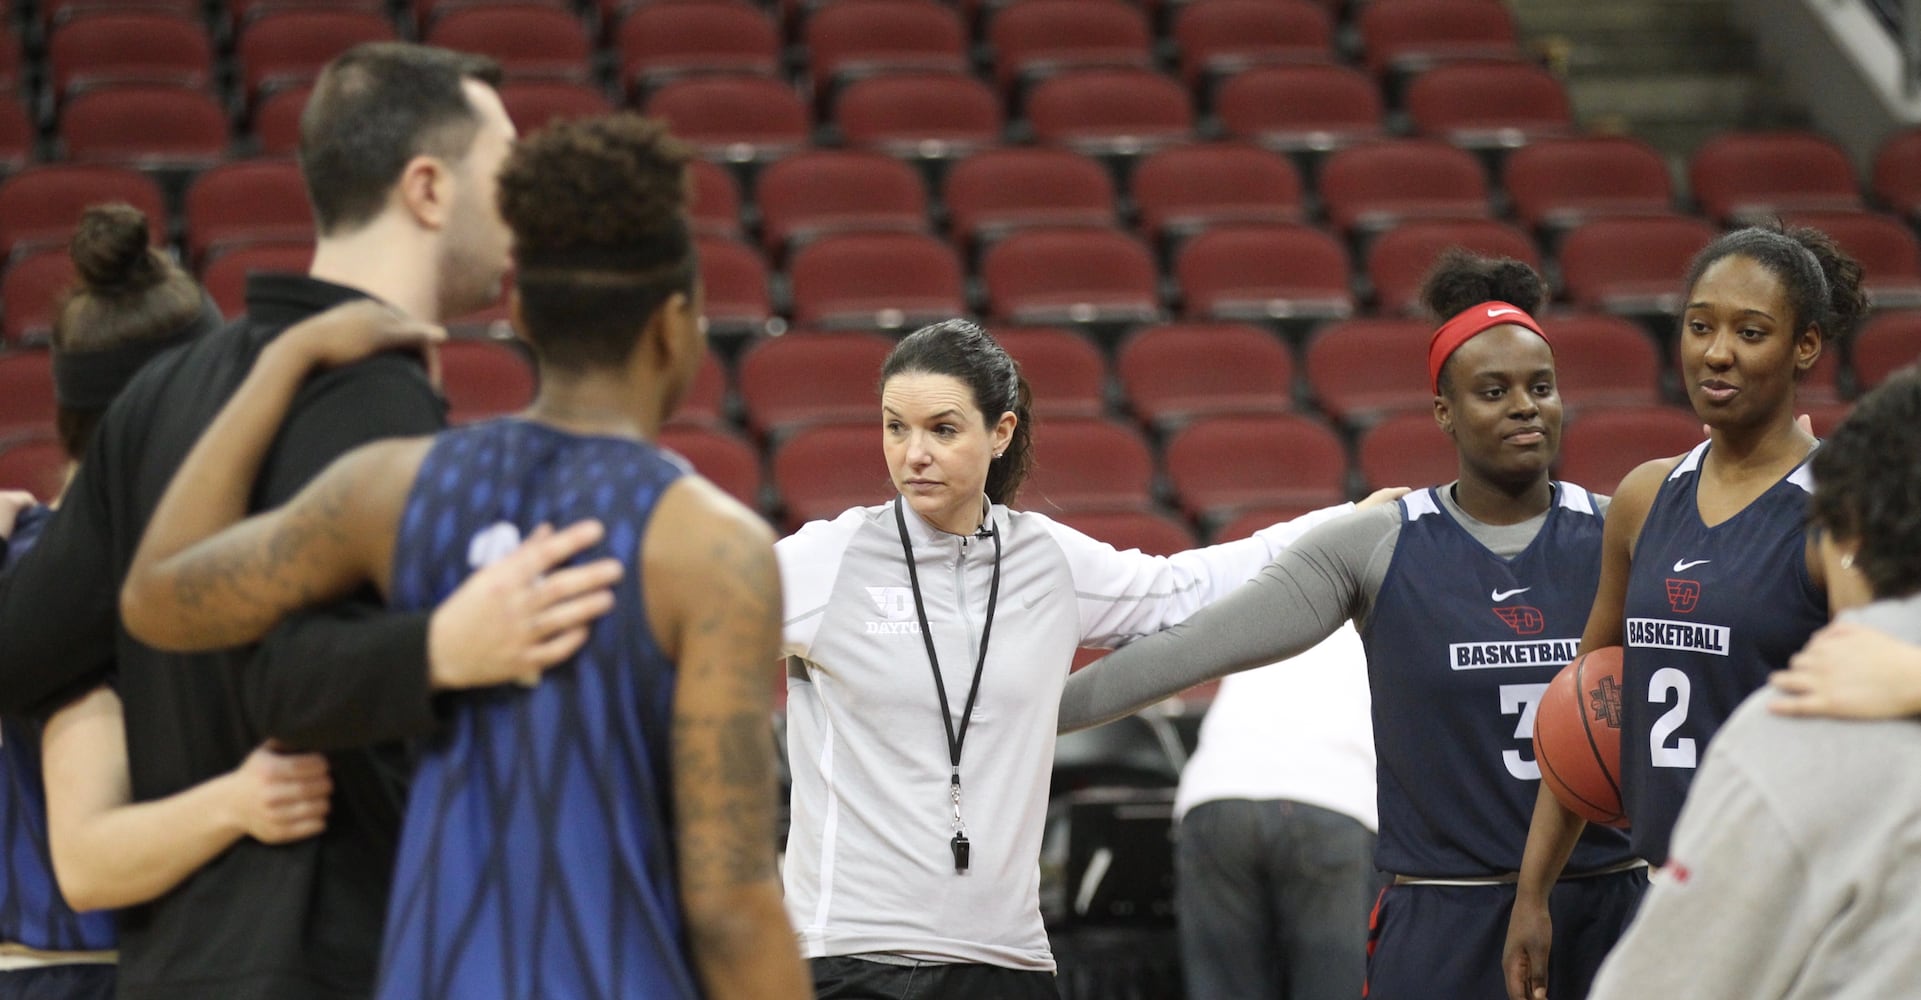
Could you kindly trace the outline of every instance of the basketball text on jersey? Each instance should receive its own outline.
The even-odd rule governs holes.
[[[1730,628],[1725,626],[1630,617],[1627,621],[1627,646],[1691,651],[1725,656],[1729,655]]]
[[[1559,665],[1572,661],[1578,654],[1579,637],[1544,640],[1454,643],[1447,647],[1451,669],[1460,670],[1524,666]]]

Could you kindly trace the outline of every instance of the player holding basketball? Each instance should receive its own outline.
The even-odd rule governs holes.
[[[1410,494],[1394,505],[1351,515],[1311,531],[1245,586],[1171,631],[1140,640],[1071,677],[1061,705],[1064,729],[1109,721],[1200,681],[1299,654],[1352,618],[1363,636],[1373,699],[1380,825],[1376,865],[1396,878],[1377,903],[1367,969],[1370,1000],[1476,1000],[1501,994],[1499,955],[1539,773],[1528,748],[1534,703],[1574,650],[1598,578],[1605,498],[1549,477],[1560,440],[1562,414],[1552,350],[1530,313],[1544,297],[1541,280],[1528,266],[1452,252],[1442,258],[1423,290],[1423,302],[1446,321],[1433,336],[1428,356],[1436,421],[1459,452],[1458,481]],[[1577,998],[1629,919],[1646,882],[1619,832],[1598,828],[1584,833],[1553,903],[1573,928],[1557,946],[1556,984],[1562,996]]]
[[[286,506],[241,522],[250,484],[292,394],[311,368],[344,360],[343,334],[275,341],[184,463],[162,500],[129,575],[122,606],[128,630],[163,648],[214,648],[252,640],[288,613],[374,582],[399,610],[427,608],[542,525],[599,519],[619,583],[560,614],[614,608],[570,661],[529,690],[508,686],[448,697],[443,728],[427,744],[407,803],[377,996],[458,1000],[516,997],[800,998],[808,989],[775,876],[771,684],[780,631],[780,594],[770,532],[757,517],[651,443],[705,356],[696,263],[685,211],[687,149],[649,120],[623,115],[558,124],[517,145],[499,179],[501,213],[513,231],[518,278],[514,319],[539,356],[542,389],[528,416],[361,448],[338,461]],[[534,592],[604,570],[605,560],[538,580]],[[592,523],[568,528],[557,538],[600,530]]]
[[[1692,407],[1710,429],[1709,439],[1685,455],[1648,462],[1624,477],[1609,519],[1600,587],[1582,641],[1583,650],[1623,645],[1622,798],[1636,854],[1656,865],[1666,863],[1673,826],[1707,743],[1730,713],[1825,622],[1827,608],[1823,574],[1804,527],[1811,482],[1806,463],[1818,442],[1796,422],[1795,385],[1827,349],[1852,331],[1865,307],[1860,267],[1823,234],[1809,229],[1751,228],[1725,234],[1699,253],[1690,269],[1679,343],[1682,374]],[[1583,836],[1585,822],[1542,789],[1532,823],[1503,962],[1510,1000],[1565,996],[1555,986],[1549,948],[1558,915],[1550,915],[1546,892]]]

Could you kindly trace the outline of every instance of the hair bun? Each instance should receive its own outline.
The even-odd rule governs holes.
[[[156,284],[165,277],[152,247],[148,220],[141,211],[126,203],[110,203],[86,208],[70,241],[70,254],[80,278],[91,293],[108,295],[139,290]]]
[[[1507,258],[1484,257],[1456,246],[1442,252],[1424,279],[1419,299],[1438,321],[1444,321],[1481,302],[1504,301],[1529,312],[1535,312],[1545,297],[1545,285],[1538,273],[1525,262]]]

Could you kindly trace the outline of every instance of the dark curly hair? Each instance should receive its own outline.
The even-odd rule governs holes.
[[[566,370],[623,364],[653,315],[675,294],[693,295],[697,271],[687,212],[686,168],[692,149],[669,135],[663,122],[628,113],[557,123],[518,143],[498,179],[500,212],[512,232],[524,333],[543,362]]]
[[[1809,507],[1809,521],[1842,540],[1860,543],[1853,563],[1865,574],[1877,599],[1902,597],[1921,590],[1921,464],[1914,457],[1921,454],[1921,369],[1910,365],[1861,398],[1849,415],[1815,452],[1810,466],[1817,484]]]
[[[1788,227],[1779,222],[1740,229],[1720,235],[1692,260],[1684,286],[1690,293],[1708,268],[1726,257],[1739,256],[1754,260],[1782,283],[1793,311],[1792,330],[1797,334],[1811,326],[1818,328],[1825,343],[1836,346],[1848,339],[1859,325],[1868,308],[1861,265],[1824,232],[1808,227]]]
[[[1001,457],[991,462],[984,489],[991,503],[1012,504],[1033,463],[1032,392],[1017,363],[982,326],[964,319],[951,319],[920,328],[897,343],[882,366],[881,386],[896,375],[905,373],[953,376],[967,385],[986,426],[991,429],[1004,412],[1013,412],[1018,420],[1011,440]]]
[[[1546,297],[1545,281],[1527,264],[1515,259],[1484,257],[1460,247],[1450,247],[1442,252],[1423,280],[1418,298],[1435,323],[1441,323],[1478,304],[1491,301],[1507,302],[1530,313],[1535,312]],[[1451,393],[1451,359],[1441,367],[1439,387],[1444,396]]]

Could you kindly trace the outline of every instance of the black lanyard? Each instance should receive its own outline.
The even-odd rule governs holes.
[[[1001,564],[1001,543],[998,531],[991,528],[991,510],[977,536],[991,537],[996,547],[985,620],[979,644],[979,654],[958,731],[955,727],[918,581],[916,563],[909,538],[903,507],[903,499],[897,496],[895,502],[896,520],[907,566],[919,624],[933,676],[949,750],[951,774],[950,791],[954,814],[955,835],[950,842],[957,873],[968,870],[971,849],[961,814],[961,792],[960,761],[965,738],[979,691],[996,607]],[[957,599],[964,601],[966,595],[960,594]]]

